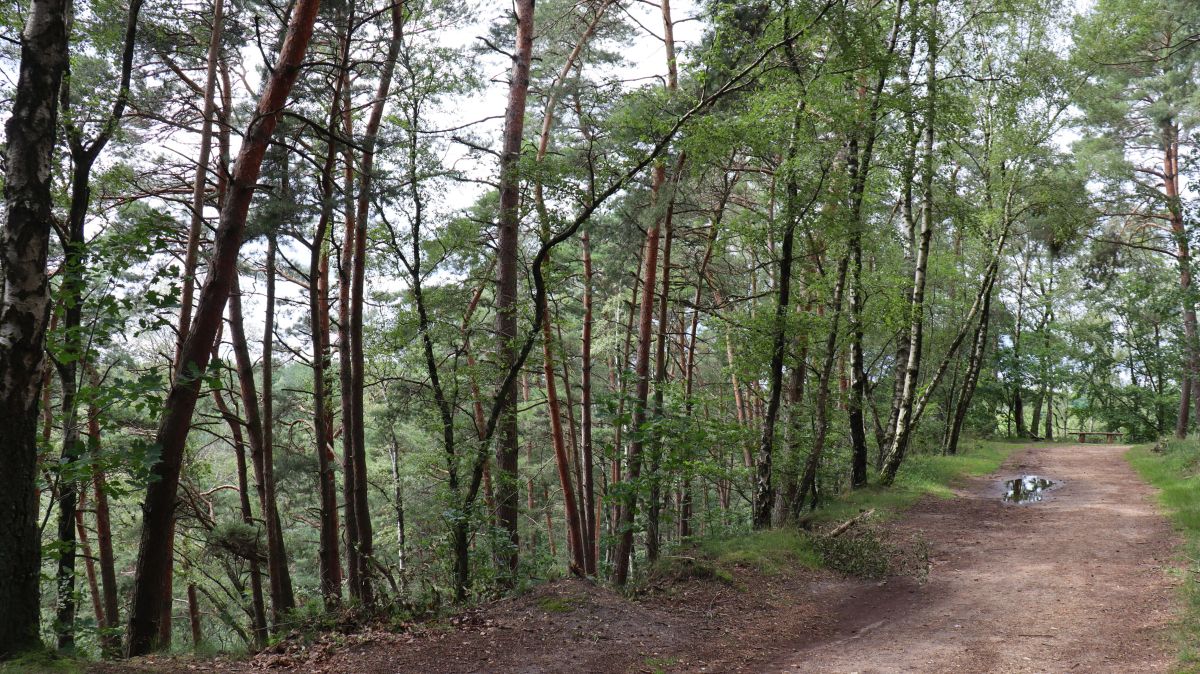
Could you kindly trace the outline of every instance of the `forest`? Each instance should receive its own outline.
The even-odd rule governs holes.
[[[1200,422],[1200,347],[1191,251],[1200,237],[1195,165],[1200,84],[1200,5],[1184,0],[706,0],[672,6],[669,0],[19,0],[0,7],[4,141],[0,318],[0,661],[44,648],[98,662],[163,652],[256,653],[289,633],[321,624],[444,615],[571,576],[623,593],[702,542],[810,528],[815,513],[855,493],[886,494],[921,457],[969,454],[983,438],[1045,443],[1098,431],[1131,445],[1194,435]]]

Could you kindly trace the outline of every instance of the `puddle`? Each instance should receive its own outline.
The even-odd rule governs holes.
[[[1033,475],[1027,475],[1015,479],[1004,481],[1004,501],[1010,503],[1027,503],[1041,501],[1043,497],[1043,493],[1055,485],[1056,482]]]

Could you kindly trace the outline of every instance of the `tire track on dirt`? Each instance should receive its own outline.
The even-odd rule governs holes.
[[[1167,672],[1175,661],[1168,631],[1176,611],[1171,578],[1167,575],[1176,541],[1169,525],[1156,507],[1154,490],[1138,478],[1122,455],[1128,447],[1109,445],[1037,445],[1013,455],[997,473],[968,482],[953,500],[923,499],[896,525],[902,534],[922,535],[930,544],[932,569],[927,584],[898,580],[847,588],[829,598],[838,605],[832,617],[832,635],[797,650],[762,670],[784,674],[852,672],[875,674],[895,672],[1013,673],[1020,672]],[[1034,474],[1061,482],[1040,501],[1019,505],[1003,502],[1001,480]]]

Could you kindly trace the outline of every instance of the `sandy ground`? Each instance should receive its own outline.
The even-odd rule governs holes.
[[[902,582],[848,594],[834,616],[835,632],[827,638],[790,653],[762,671],[788,673],[981,672],[1167,672],[1175,662],[1168,634],[1175,608],[1168,567],[1172,564],[1172,530],[1156,510],[1153,489],[1140,481],[1122,456],[1125,447],[1106,445],[1037,446],[1013,456],[997,474],[969,482],[956,500],[924,501],[911,510],[899,526],[922,534],[931,542],[933,567],[926,585]],[[1061,482],[1039,501],[1020,505],[1003,502],[1000,480],[1031,474]]]
[[[894,540],[924,539],[930,547],[928,580],[903,575],[882,582],[840,577],[828,572],[797,569],[772,574],[737,568],[733,584],[710,579],[666,578],[633,600],[583,581],[549,582],[530,594],[476,607],[445,623],[417,625],[398,633],[380,629],[326,635],[316,642],[289,640],[248,660],[151,658],[97,665],[92,672],[293,672],[306,674],[509,673],[733,672],[763,674],[916,672],[923,673],[1103,672],[1144,673],[1168,671],[1176,660],[1169,633],[1177,601],[1170,572],[1176,542],[1167,521],[1156,511],[1153,490],[1139,480],[1123,458],[1124,447],[1105,445],[1037,445],[1013,455],[998,473],[964,482],[955,499],[924,499],[888,528]],[[1020,505],[1003,502],[1002,480],[1034,474],[1057,482],[1041,501]]]

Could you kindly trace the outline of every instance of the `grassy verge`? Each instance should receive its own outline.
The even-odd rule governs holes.
[[[920,454],[906,458],[892,487],[884,487],[874,484],[845,494],[825,503],[814,515],[817,522],[829,522],[844,521],[864,510],[875,508],[878,516],[885,519],[897,515],[925,496],[952,498],[954,485],[967,477],[983,475],[997,470],[1007,457],[1016,451],[1029,446],[1029,443],[972,440],[963,443],[958,455]]]
[[[961,452],[954,456],[930,455],[914,455],[906,460],[893,485],[887,488],[873,484],[826,501],[812,516],[818,525],[844,521],[865,510],[875,509],[877,518],[885,520],[896,516],[925,496],[952,498],[954,485],[966,477],[982,475],[995,471],[1014,451],[1027,447],[1028,443],[988,441],[973,441],[963,444]],[[788,528],[748,533],[724,538],[703,540],[697,543],[698,552],[719,567],[750,566],[764,572],[773,573],[797,564],[811,568],[824,566],[822,553],[817,549],[811,537],[795,529]]]
[[[1200,559],[1200,454],[1200,442],[1193,440],[1171,440],[1163,441],[1160,451],[1156,452],[1151,445],[1136,446],[1127,452],[1126,457],[1140,476],[1159,490],[1159,501],[1184,540],[1183,554],[1187,560]],[[1194,562],[1181,569],[1182,581],[1180,586],[1184,601],[1184,609],[1176,625],[1176,634],[1183,671],[1200,673],[1200,569]]]

